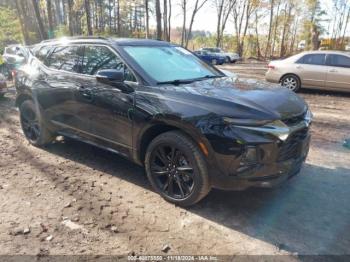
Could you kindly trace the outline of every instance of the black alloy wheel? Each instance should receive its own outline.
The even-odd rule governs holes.
[[[145,160],[145,166],[148,178],[154,189],[166,200],[172,203],[183,206],[187,206],[195,204],[208,194],[210,187],[207,168],[207,164],[203,154],[195,142],[191,138],[179,131],[169,131],[160,135],[152,140],[147,149]]]
[[[194,170],[184,153],[177,148],[173,146],[165,144],[161,144],[154,151],[151,157],[151,171],[158,188],[161,192],[174,199],[184,199],[190,195],[193,190],[194,186],[194,176],[193,174]]]

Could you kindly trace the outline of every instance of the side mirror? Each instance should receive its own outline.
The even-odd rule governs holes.
[[[105,69],[103,70],[99,70],[96,75],[96,78],[99,82],[107,84],[114,84],[123,83],[125,79],[124,78],[124,71],[117,70],[113,69]]]
[[[98,82],[113,86],[119,89],[123,92],[128,93],[130,93],[134,91],[134,89],[128,85],[124,83],[125,78],[124,75],[124,71],[113,69],[102,69],[104,70],[99,70],[96,75],[96,79]]]

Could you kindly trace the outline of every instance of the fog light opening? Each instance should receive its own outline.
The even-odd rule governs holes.
[[[247,146],[243,155],[242,158],[241,162],[244,164],[253,164],[257,163],[258,158],[257,157],[257,148],[254,146]]]

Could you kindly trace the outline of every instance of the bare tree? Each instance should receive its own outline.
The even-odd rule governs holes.
[[[216,3],[217,15],[217,27],[216,42],[216,46],[218,47],[222,44],[223,35],[226,25],[229,16],[232,10],[236,3],[236,0],[216,0],[215,5]]]
[[[150,34],[149,29],[149,0],[144,0],[145,10],[145,20],[146,34],[146,38],[149,38],[149,32]]]
[[[48,36],[49,38],[53,38],[54,37],[53,20],[52,8],[52,4],[51,0],[46,0],[47,13],[48,21],[48,25],[49,29]]]
[[[89,35],[93,35],[93,32],[91,22],[91,16],[90,5],[90,1],[88,0],[84,0],[84,4],[86,19],[88,34]]]
[[[32,0],[32,2],[34,9],[35,14],[37,22],[40,35],[40,37],[42,40],[47,39],[47,34],[44,27],[43,21],[41,17],[40,12],[39,5],[37,0]]]
[[[160,40],[162,39],[162,20],[160,6],[160,0],[155,0],[156,17],[157,29],[157,39]]]
[[[192,13],[190,23],[187,31],[185,43],[185,46],[187,49],[189,41],[191,37],[192,29],[195,17],[198,12],[204,5],[207,1],[208,0],[202,0],[201,2],[198,0],[196,0],[195,3]]]
[[[187,8],[187,0],[182,0],[182,5],[183,19],[182,31],[181,38],[181,46],[184,46],[185,41],[186,37],[186,24]]]
[[[266,58],[270,51],[271,47],[271,38],[273,22],[274,10],[274,0],[270,0],[270,14],[269,29],[267,42],[266,47],[265,54],[265,58]]]

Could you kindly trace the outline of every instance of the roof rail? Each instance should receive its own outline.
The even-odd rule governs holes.
[[[51,39],[43,40],[39,43],[47,43],[55,41],[58,41],[63,38],[68,40],[85,39],[95,39],[108,40],[110,39],[105,37],[99,36],[73,36],[69,37],[64,37]]]

